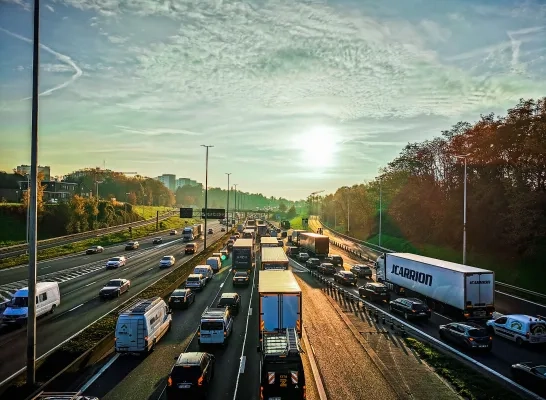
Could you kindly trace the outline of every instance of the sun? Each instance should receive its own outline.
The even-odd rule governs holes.
[[[297,137],[298,148],[301,152],[301,159],[305,166],[317,169],[325,169],[334,165],[334,156],[337,150],[339,139],[336,135],[333,129],[326,127],[315,127]]]

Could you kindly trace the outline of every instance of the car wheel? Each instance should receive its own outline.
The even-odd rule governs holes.
[[[409,318],[408,317],[408,313],[406,312],[404,313],[404,317],[407,321]]]
[[[445,339],[445,335],[444,331],[440,330],[439,333],[440,338],[444,340]]]
[[[394,312],[392,305],[389,305],[389,310],[390,312]]]
[[[120,290],[118,290],[116,294],[116,297],[119,297],[120,295]]]
[[[518,346],[522,346],[523,344],[523,339],[522,341],[521,337],[517,337],[516,339],[516,343]]]
[[[53,304],[50,311],[50,314],[53,314],[56,308],[56,306],[57,305]]]

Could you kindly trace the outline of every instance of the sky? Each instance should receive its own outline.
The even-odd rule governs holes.
[[[480,0],[243,0],[41,0],[40,39],[39,165],[51,165],[52,175],[62,175],[80,168],[97,166],[154,177],[167,172],[205,182],[205,149],[199,145],[212,145],[209,151],[209,186],[227,187],[227,172],[241,190],[294,199],[306,198],[312,191],[334,192],[338,187],[369,181],[409,143],[433,138],[460,120],[472,122],[488,112],[503,113],[520,99],[546,96],[546,1]],[[0,171],[30,162],[33,6],[25,0],[0,0]]]

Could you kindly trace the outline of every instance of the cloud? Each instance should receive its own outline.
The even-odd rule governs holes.
[[[45,7],[51,12],[55,12],[54,8],[50,5],[46,4]]]
[[[58,90],[65,88],[74,82],[84,73],[69,56],[59,53],[53,50],[49,47],[40,43],[40,48],[44,50],[52,55],[60,61],[71,67],[75,72],[70,78],[70,79],[62,83],[40,93],[39,92],[39,96],[47,96],[53,93]],[[25,42],[32,44],[32,40],[3,28],[0,26],[0,31],[1,31],[13,37]],[[32,97],[28,97],[21,100],[27,100]]]

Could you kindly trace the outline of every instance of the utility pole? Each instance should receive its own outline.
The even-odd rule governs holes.
[[[455,157],[464,160],[464,192],[463,197],[464,195],[463,202],[463,265],[466,265],[466,234],[467,212],[467,158],[471,153],[463,155],[455,155]]]
[[[378,243],[379,247],[381,247],[382,227],[382,176],[380,176],[379,179],[379,232]]]
[[[237,189],[238,184],[233,184],[233,185],[235,188],[235,193],[234,191],[235,196],[233,197],[235,197],[234,202],[235,200],[235,210],[238,215],[239,213],[239,201]],[[239,219],[238,217],[237,221],[237,223]]]
[[[207,228],[207,224],[208,202],[208,160],[209,148],[214,147],[215,146],[209,145],[200,145],[205,148],[206,148],[206,171],[205,192],[205,207],[204,228],[204,251],[206,251],[207,245],[207,235],[208,233]]]
[[[347,234],[349,234],[350,230],[350,200],[348,196],[347,203]]]
[[[28,200],[29,199],[28,243],[29,251],[28,289],[27,328],[27,367],[26,371],[27,375],[26,384],[31,387],[35,385],[36,339],[36,295],[37,273],[37,239],[38,173],[38,128],[39,106],[39,70],[40,64],[39,60],[40,42],[40,4],[39,0],[34,0],[33,39],[33,73],[31,131],[31,175]]]
[[[226,216],[226,230],[228,230],[230,224],[229,211],[229,205],[230,187],[230,177],[231,173],[226,173],[227,177],[228,177],[227,192],[227,197]]]
[[[97,212],[95,220],[96,224],[96,229],[98,229],[98,216],[99,198],[99,184],[104,182],[102,181],[96,181],[96,194],[97,208]]]

